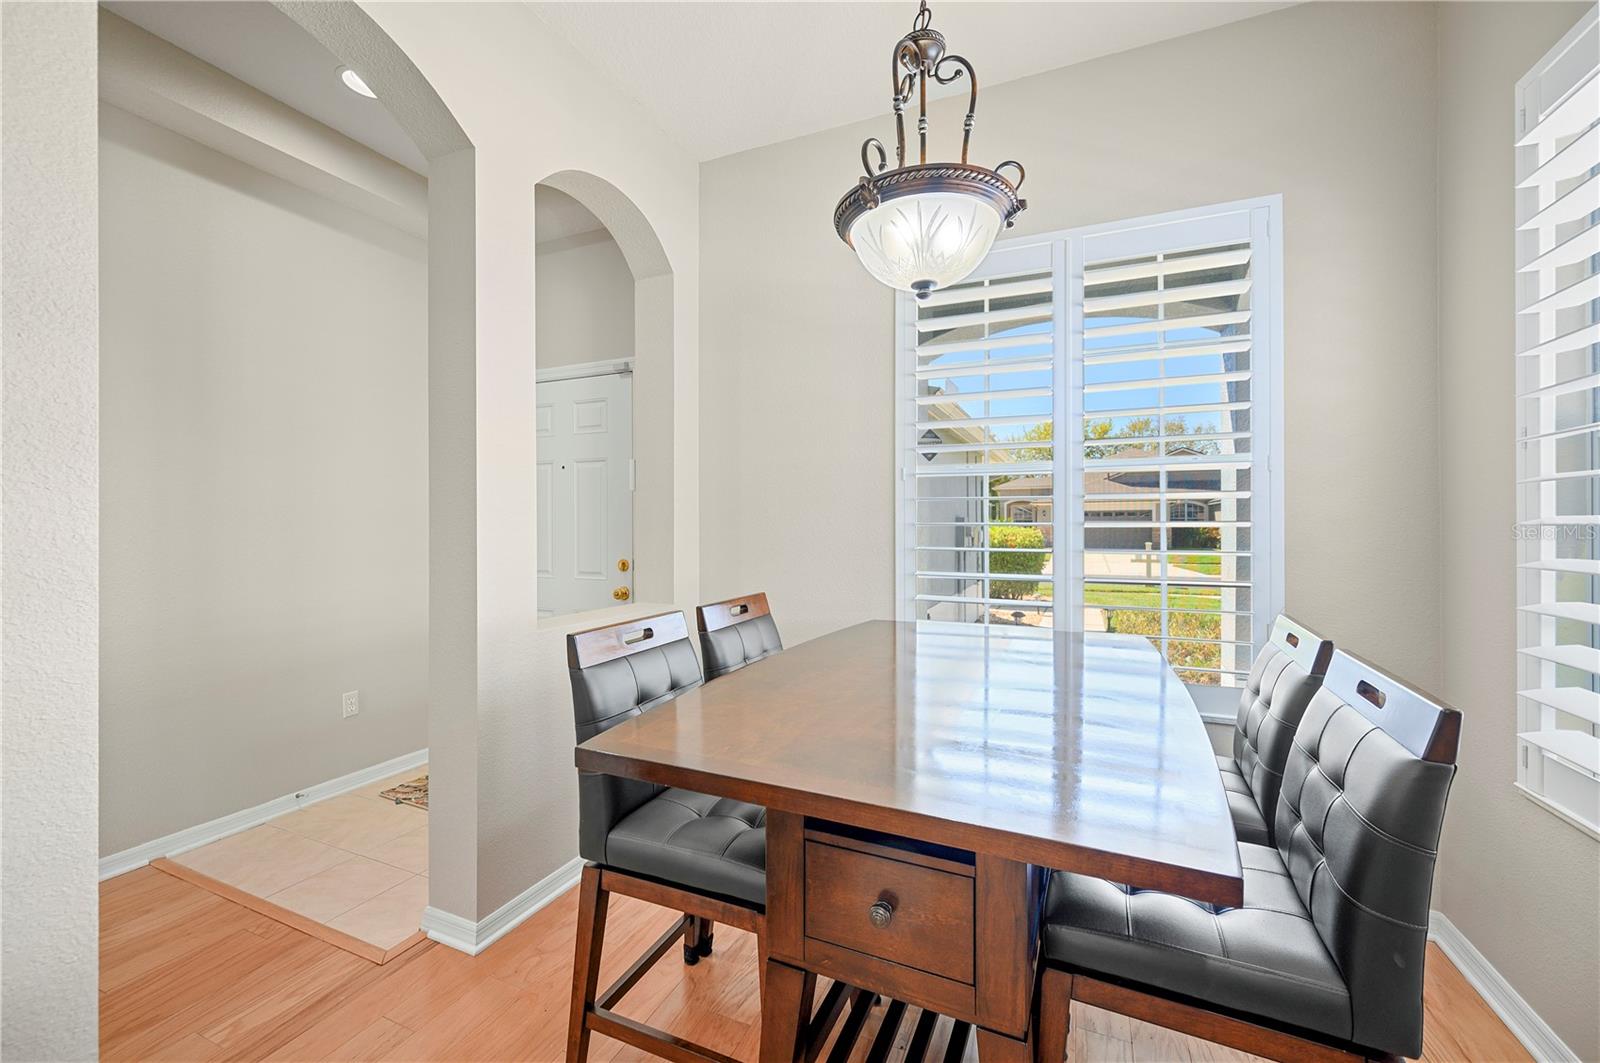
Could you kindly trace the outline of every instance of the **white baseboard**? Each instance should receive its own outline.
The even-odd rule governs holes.
[[[470,955],[477,955],[518,925],[578,882],[583,865],[582,858],[575,857],[475,924],[460,916],[431,907],[425,908],[421,921],[421,928],[432,940]]]
[[[1434,941],[1534,1058],[1542,1063],[1581,1063],[1578,1057],[1450,920],[1437,910],[1430,913],[1429,938]]]
[[[420,766],[428,761],[428,749],[422,749],[307,788],[102,858],[99,862],[99,877],[102,881],[146,865],[154,859],[174,856],[255,826],[286,813]]]

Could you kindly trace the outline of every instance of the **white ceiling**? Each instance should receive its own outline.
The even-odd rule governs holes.
[[[380,102],[354,93],[340,82],[341,63],[275,6],[259,0],[105,0],[102,6],[266,94],[418,173],[426,173],[425,158]]]
[[[858,2],[558,2],[526,0],[528,8],[652,115],[657,125],[702,161],[888,113],[888,60],[895,41],[908,29],[916,9],[912,1]],[[273,5],[255,0],[103,0],[105,8],[418,173],[426,173],[426,160],[380,102],[357,95],[341,85],[339,60]],[[933,4],[934,23],[955,50],[972,61],[983,87],[1199,31],[1290,5],[1285,2],[1014,2],[1010,0],[940,0]],[[960,84],[937,89],[943,95],[967,91]]]
[[[551,2],[525,0],[538,16],[652,114],[657,125],[702,161],[889,113],[890,58],[896,40],[909,29],[917,5],[909,0],[878,2]],[[934,0],[932,25],[944,34],[951,49],[972,61],[980,83],[979,129],[982,124],[982,87],[1200,31],[1291,5],[1279,2],[967,2]],[[967,91],[963,83],[941,89],[944,94]]]

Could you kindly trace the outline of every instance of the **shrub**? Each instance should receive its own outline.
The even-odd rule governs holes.
[[[1037,527],[1000,524],[990,524],[989,529],[989,543],[992,548],[1042,550],[1045,545],[1043,530]],[[994,573],[1031,575],[1036,577],[1042,574],[1048,553],[990,553],[989,558],[989,572]],[[1038,579],[1030,580],[990,580],[991,597],[1010,599],[1021,599],[1037,592]]]
[[[1217,669],[1221,663],[1221,646],[1211,641],[1179,641],[1184,640],[1217,640],[1221,633],[1221,619],[1215,614],[1173,612],[1168,614],[1167,658],[1184,681],[1214,685],[1219,681],[1216,672],[1188,672],[1185,668]],[[1157,637],[1160,633],[1160,615],[1154,611],[1113,610],[1106,613],[1107,629],[1115,632]]]
[[[1185,527],[1180,525],[1171,527],[1169,534],[1172,550],[1216,550],[1221,548],[1221,536],[1220,529],[1207,527]]]

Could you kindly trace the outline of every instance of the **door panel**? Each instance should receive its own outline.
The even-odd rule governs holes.
[[[607,534],[608,512],[608,463],[602,459],[573,462],[574,482],[575,559],[573,574],[578,579],[606,579],[608,572],[607,555],[611,553]]]
[[[539,383],[537,435],[539,478],[537,489],[538,571],[539,614],[544,617],[617,605],[619,592],[632,593],[631,375],[609,375]],[[624,573],[621,561],[629,562]]]
[[[552,531],[554,467],[550,461],[538,461],[537,466],[536,495],[536,526],[537,542],[536,561],[537,573],[541,580],[554,575],[552,564]]]

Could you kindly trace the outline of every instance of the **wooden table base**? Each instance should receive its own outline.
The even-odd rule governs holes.
[[[853,1057],[865,1030],[870,1011],[880,998],[875,993],[834,982],[819,1004],[815,998],[817,975],[769,958],[764,966],[766,990],[763,994],[760,1063],[818,1063],[827,1048],[826,1063],[841,1063]],[[925,1063],[939,1015],[927,1009],[912,1009],[900,1000],[889,1000],[864,1056],[864,1063],[885,1063],[912,1011],[917,1015],[903,1059],[905,1063]],[[1033,1063],[1033,1040],[1019,1040],[977,1027],[966,1021],[954,1020],[943,1054],[943,1063],[956,1063],[964,1056],[969,1038],[976,1036],[981,1063]]]

